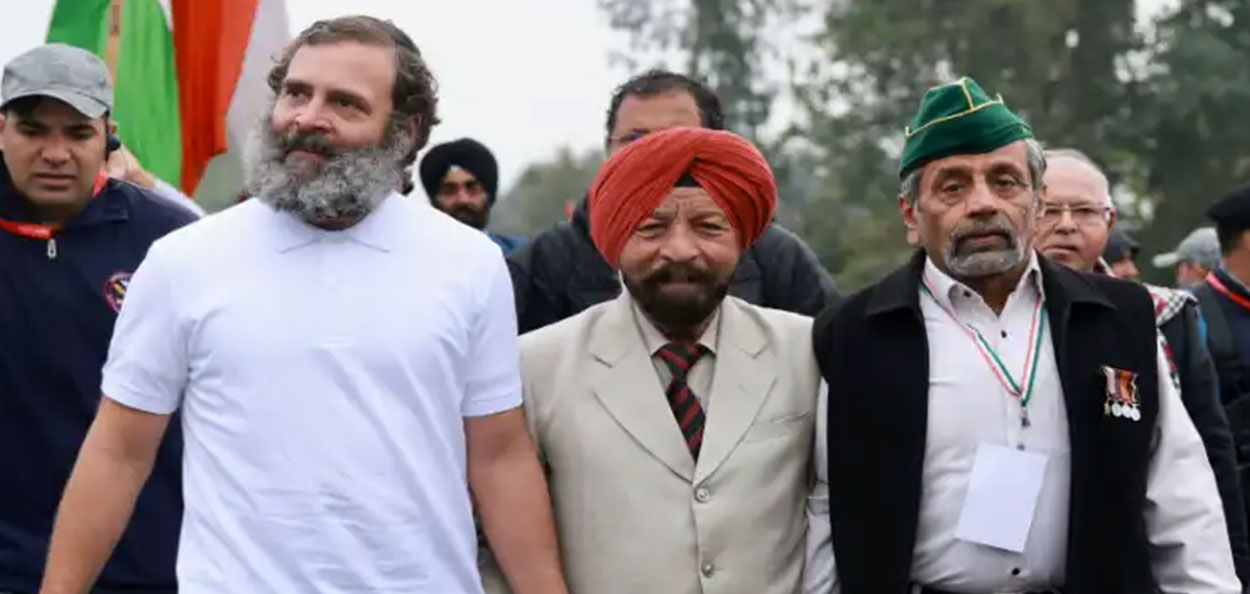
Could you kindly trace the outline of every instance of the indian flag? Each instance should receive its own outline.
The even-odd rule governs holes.
[[[238,158],[248,134],[267,106],[266,74],[290,35],[284,0],[56,0],[46,41],[65,43],[95,52],[108,63],[115,85],[115,118],[120,138],[150,172],[192,196],[205,185],[216,186],[230,196],[214,197],[214,202],[231,197],[239,190]]]

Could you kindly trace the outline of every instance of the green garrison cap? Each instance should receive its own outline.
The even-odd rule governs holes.
[[[905,142],[900,165],[900,178],[904,178],[911,172],[929,162],[954,155],[988,153],[1013,142],[1034,137],[1030,126],[1007,107],[1000,95],[993,99],[971,78],[965,77],[956,81],[931,88],[925,94],[911,125],[905,129]]]

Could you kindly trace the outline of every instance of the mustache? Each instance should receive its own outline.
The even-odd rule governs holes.
[[[655,285],[676,282],[688,282],[702,284],[707,284],[713,282],[715,278],[712,272],[687,263],[669,263],[659,268],[647,276],[644,281],[649,285]]]
[[[1000,236],[1008,242],[1009,247],[1014,248],[1018,240],[1016,231],[1006,219],[999,217],[974,221],[966,225],[956,228],[951,235],[951,246],[957,250],[964,241],[973,238],[994,235]]]
[[[297,150],[309,152],[328,157],[336,156],[338,152],[330,143],[325,134],[315,133],[308,133],[292,132],[278,138],[277,147],[283,156]]]

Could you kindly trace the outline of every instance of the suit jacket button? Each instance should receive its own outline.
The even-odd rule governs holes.
[[[711,577],[715,570],[714,564],[709,561],[705,561],[702,566],[701,570],[704,577]]]
[[[710,500],[710,491],[703,487],[699,487],[695,492],[695,498],[697,502],[704,503]]]

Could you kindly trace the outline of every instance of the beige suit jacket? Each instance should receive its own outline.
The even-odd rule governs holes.
[[[686,447],[625,295],[576,316],[521,337],[526,412],[548,474],[565,573],[573,594],[793,594],[799,591],[805,553],[806,503],[811,481],[810,468],[819,377],[811,345],[811,319],[802,316],[754,306],[732,297],[724,301],[703,445],[697,465]],[[507,592],[497,572],[489,561],[483,568],[487,594]]]

